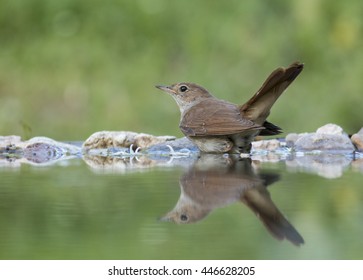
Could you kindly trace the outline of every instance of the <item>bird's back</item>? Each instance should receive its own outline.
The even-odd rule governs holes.
[[[208,136],[229,135],[238,134],[246,131],[263,129],[263,127],[255,124],[253,121],[243,117],[238,106],[232,103],[214,98],[209,98],[201,101],[193,106],[183,114],[180,124],[180,128],[186,136]]]

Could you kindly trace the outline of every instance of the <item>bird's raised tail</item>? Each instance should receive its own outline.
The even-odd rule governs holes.
[[[300,62],[296,62],[285,68],[281,67],[273,71],[270,75],[266,80],[262,86],[252,98],[240,107],[240,111],[244,117],[253,121],[259,125],[263,125],[270,112],[271,108],[275,102],[284,91],[294,80],[300,73],[303,69],[304,65]]]
[[[276,238],[280,240],[287,239],[293,244],[299,246],[304,244],[304,239],[294,227],[284,216],[273,202],[271,199],[270,195],[265,186],[257,186],[257,187],[246,190],[241,197],[241,201],[246,205],[257,215],[264,225],[269,232]]]

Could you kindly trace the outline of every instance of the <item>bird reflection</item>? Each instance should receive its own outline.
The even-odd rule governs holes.
[[[181,194],[179,199],[173,210],[160,219],[166,221],[171,221],[177,223],[194,223],[199,221],[205,217],[216,208],[220,208],[236,202],[242,202],[250,208],[262,222],[269,232],[276,238],[280,240],[286,239],[297,246],[305,243],[302,237],[283,215],[272,201],[269,193],[266,187],[279,180],[279,175],[274,173],[258,173],[253,167],[249,158],[244,159],[236,157],[219,155],[203,154],[189,170],[181,176],[180,180]]]

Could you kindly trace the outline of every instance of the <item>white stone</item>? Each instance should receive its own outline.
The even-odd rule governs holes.
[[[319,134],[326,134],[339,135],[343,135],[344,133],[343,129],[339,126],[335,124],[327,124],[317,129],[316,133]]]

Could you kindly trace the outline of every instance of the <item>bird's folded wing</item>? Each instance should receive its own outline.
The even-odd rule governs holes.
[[[242,117],[238,107],[231,103],[215,99],[206,99],[195,105],[184,114],[180,123],[180,128],[186,136],[197,136],[228,135],[245,132],[249,130],[262,130],[264,127],[257,125],[252,121]]]

